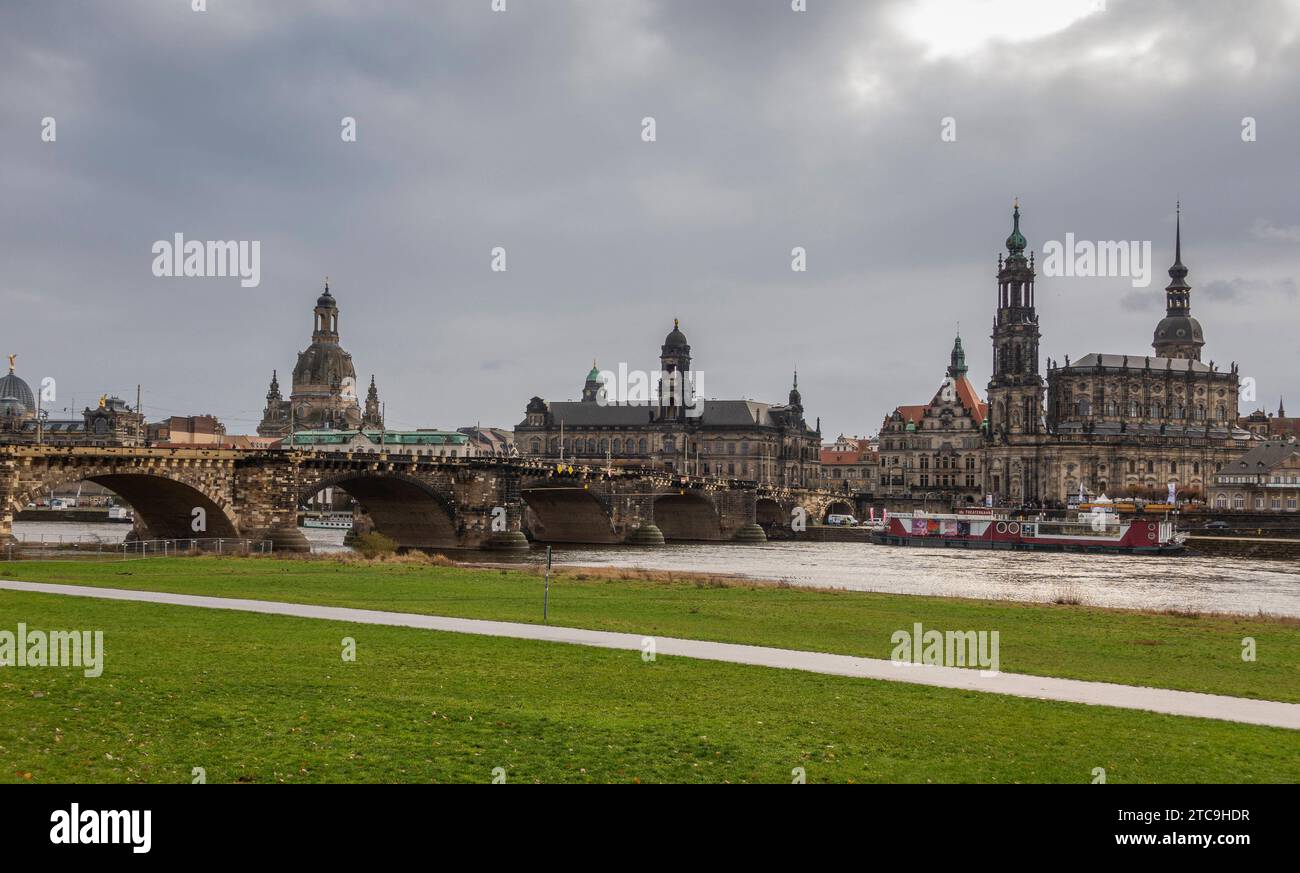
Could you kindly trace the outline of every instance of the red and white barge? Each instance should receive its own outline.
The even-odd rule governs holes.
[[[873,535],[874,542],[887,545],[951,548],[1150,554],[1177,554],[1184,551],[1186,535],[1176,532],[1172,522],[1160,519],[1119,517],[1113,512],[1100,510],[1081,512],[1074,518],[1050,519],[1043,516],[1026,519],[1013,519],[989,510],[974,509],[952,514],[936,514],[921,512],[890,514],[884,528]]]

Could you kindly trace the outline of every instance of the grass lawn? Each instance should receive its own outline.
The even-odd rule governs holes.
[[[1300,621],[1280,619],[1147,613],[1080,606],[1031,604],[857,592],[832,592],[754,584],[711,583],[707,580],[603,578],[595,571],[573,570],[551,579],[550,622],[557,625],[772,646],[883,658],[891,657],[890,634],[921,622],[925,629],[999,631],[1002,671],[1134,684],[1300,703]],[[530,572],[409,563],[361,564],[330,560],[183,558],[104,563],[19,563],[0,565],[0,576],[7,578],[286,601],[537,623],[541,622],[542,578]],[[1256,640],[1257,661],[1242,661],[1242,639]]]
[[[203,767],[208,782],[423,781],[488,783],[499,766],[509,782],[789,782],[793,768],[804,767],[809,782],[1091,782],[1094,767],[1104,767],[1109,783],[1165,781],[1300,781],[1300,732],[1105,708],[674,658],[642,662],[641,653],[254,614],[0,591],[0,626],[104,631],[104,674],[89,680],[77,668],[0,668],[0,782],[123,781],[190,782],[193,768]],[[341,661],[341,639],[355,637],[357,661]],[[456,578],[438,573],[418,584]]]

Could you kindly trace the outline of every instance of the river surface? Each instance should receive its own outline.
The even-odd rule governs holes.
[[[726,574],[758,579],[782,580],[794,585],[911,594],[1048,602],[1062,598],[1096,606],[1252,614],[1262,612],[1300,617],[1300,561],[1218,557],[1153,557],[906,548],[856,543],[771,542],[764,544],[673,544],[655,547],[605,546],[555,546],[552,560],[564,565]],[[14,522],[14,534],[25,540],[47,540],[120,542],[130,529],[130,524]],[[455,552],[448,555],[462,561],[541,563],[545,558],[545,547],[535,547],[526,553]],[[342,530],[302,529],[316,552],[344,551]]]

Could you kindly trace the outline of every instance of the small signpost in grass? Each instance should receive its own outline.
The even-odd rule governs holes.
[[[549,580],[550,580],[552,557],[552,547],[547,544],[545,581],[544,594],[544,623],[548,623]]]

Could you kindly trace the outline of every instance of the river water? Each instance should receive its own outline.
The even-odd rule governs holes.
[[[854,543],[772,542],[764,544],[673,544],[655,547],[605,546],[555,546],[552,559],[564,565],[726,574],[758,579],[782,580],[795,585],[897,593],[1050,602],[1061,598],[1097,606],[1300,616],[1300,561],[1217,557],[1153,557],[906,548]],[[121,542],[130,528],[129,524],[16,522],[13,531],[22,539],[71,540]],[[525,553],[449,552],[457,561],[512,562],[544,562],[545,549],[536,547]],[[340,530],[302,529],[316,552],[345,551]]]

